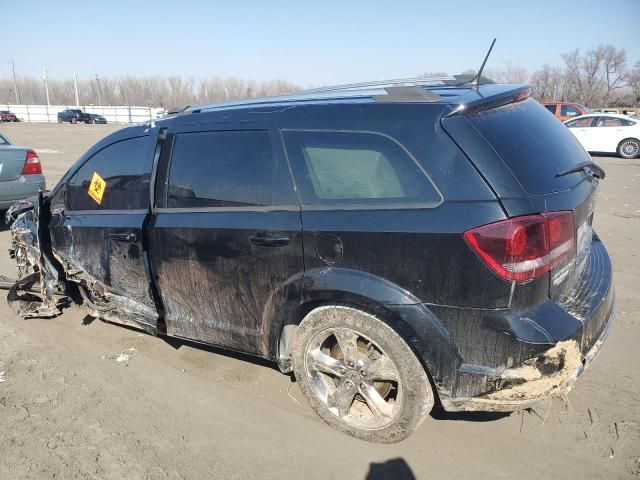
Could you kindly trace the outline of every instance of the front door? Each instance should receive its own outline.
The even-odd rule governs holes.
[[[272,321],[281,305],[288,299],[299,295],[303,269],[300,210],[276,126],[268,124],[247,123],[228,127],[183,127],[169,130],[159,162],[156,201],[149,232],[152,270],[164,308],[167,333],[268,357]]]
[[[145,263],[147,255],[144,246],[143,227],[149,211],[150,197],[149,188],[156,136],[146,131],[145,135],[118,141],[100,150],[86,161],[68,180],[52,202],[52,217],[50,225],[53,251],[68,264],[67,273],[87,280],[90,285],[105,295],[120,310],[119,319],[132,321],[152,333],[156,333],[157,312]],[[66,200],[57,200],[65,195]]]

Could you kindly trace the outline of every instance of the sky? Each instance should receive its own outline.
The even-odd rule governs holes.
[[[612,44],[627,51],[629,66],[640,60],[640,0],[533,0],[379,1],[278,1],[236,0],[227,2],[178,0],[38,1],[0,0],[1,33],[0,50],[0,79],[11,76],[10,58],[15,61],[17,75],[41,76],[44,63],[51,78],[71,78],[76,71],[79,77],[135,75],[178,75],[202,78],[213,76],[233,76],[256,80],[285,79],[302,86],[308,86],[416,76],[425,72],[459,73],[467,69],[479,67],[493,37],[498,39],[487,68],[502,68],[508,61],[532,71],[544,64],[561,64],[561,53],[574,49],[589,50],[601,44]]]

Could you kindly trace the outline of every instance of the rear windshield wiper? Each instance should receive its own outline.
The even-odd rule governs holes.
[[[583,171],[587,174],[600,179],[604,179],[606,175],[604,170],[598,165],[594,162],[590,162],[586,161],[578,164],[571,168],[556,174],[556,177],[559,177],[578,172]]]

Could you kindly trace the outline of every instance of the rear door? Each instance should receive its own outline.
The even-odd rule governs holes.
[[[150,179],[157,136],[157,129],[148,131],[146,135],[120,140],[101,149],[86,161],[69,179],[64,188],[53,200],[51,227],[53,251],[69,264],[68,273],[79,272],[87,277],[93,285],[113,295],[112,301],[128,313],[127,318],[142,326],[151,333],[156,333],[157,313],[148,275],[147,258],[143,229],[150,205]]]
[[[167,334],[193,339],[263,356],[268,356],[271,321],[288,298],[299,298],[303,266],[300,209],[276,125],[264,123],[233,124],[169,128],[159,163],[156,200],[150,232],[150,246],[156,283],[165,311]]]
[[[627,124],[632,122],[620,118],[603,115],[596,118],[593,130],[593,141],[594,143],[592,151],[611,153],[616,152],[618,144],[623,139],[628,137],[624,132],[630,128]]]
[[[587,151],[593,151],[595,143],[594,139],[595,131],[593,124],[597,117],[586,117],[584,118],[580,118],[566,123],[566,125],[570,130],[572,134],[576,137]]]

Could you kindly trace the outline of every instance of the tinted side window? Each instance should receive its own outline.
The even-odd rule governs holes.
[[[561,116],[566,116],[571,117],[578,116],[582,114],[578,109],[573,106],[569,105],[561,105]]]
[[[153,159],[153,143],[149,137],[140,137],[116,142],[101,150],[91,157],[69,180],[67,197],[70,210],[125,210],[146,209],[149,205],[149,193],[150,175]],[[106,182],[93,197],[88,194],[95,173]],[[101,198],[100,202],[94,198]]]
[[[173,208],[267,206],[282,205],[291,205],[296,203],[289,172],[285,164],[274,155],[269,132],[265,130],[219,131],[184,133],[177,134],[174,143],[169,174],[169,182],[167,194],[167,207]]]
[[[590,127],[593,121],[593,117],[587,117],[585,118],[573,120],[572,121],[567,123],[566,125],[570,128],[581,127],[581,128]]]
[[[552,105],[545,105],[545,108],[551,112],[551,113],[555,115],[556,111],[556,105],[554,104]]]
[[[625,120],[619,118],[613,117],[598,117],[598,121],[596,123],[596,127],[615,127],[626,126]]]
[[[356,204],[437,203],[441,202],[441,196],[424,172],[402,147],[390,138],[377,134],[361,132],[286,131],[284,137],[303,204]]]

